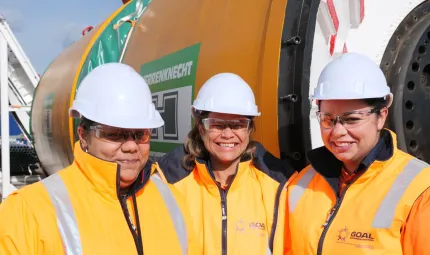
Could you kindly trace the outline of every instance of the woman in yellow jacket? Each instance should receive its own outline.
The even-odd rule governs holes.
[[[405,254],[409,255],[429,254],[430,250],[429,224],[430,212],[430,169],[428,164],[398,149],[395,133],[383,128],[393,99],[384,75],[378,66],[368,58],[358,54],[348,53],[329,63],[321,74],[313,97],[317,102],[319,109],[317,113],[324,147],[314,149],[308,153],[309,164],[288,186],[288,203],[285,246],[285,254]]]
[[[185,146],[177,149],[158,160],[157,170],[184,195],[192,216],[195,230],[204,249],[203,254],[227,255],[271,254],[275,232],[284,233],[275,229],[279,214],[284,216],[285,202],[285,185],[288,178],[293,172],[287,165],[265,151],[263,147],[252,140],[252,133],[254,129],[254,117],[259,115],[252,90],[244,80],[235,74],[223,73],[214,76],[204,84],[193,104],[193,113],[195,120],[194,128],[190,131]]]
[[[202,254],[196,248],[187,210],[184,202],[178,192],[163,182],[158,175],[150,176],[152,163],[148,161],[150,129],[162,126],[164,122],[152,103],[151,95],[148,86],[140,75],[127,65],[112,63],[99,66],[89,73],[81,83],[69,115],[82,119],[78,128],[79,142],[75,143],[73,164],[40,182],[23,188],[10,195],[0,206],[0,254],[20,254],[24,255],[61,254],[79,255],[84,254],[154,254]]]

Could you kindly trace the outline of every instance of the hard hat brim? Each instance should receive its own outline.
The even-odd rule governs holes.
[[[197,108],[199,107],[192,106],[192,113],[193,117],[196,117],[196,114],[198,117],[198,113],[196,112],[204,112],[202,111],[210,112],[226,114],[237,115],[253,117],[257,117],[261,116],[261,113],[259,112],[249,113],[251,112],[243,112],[227,109],[216,109],[218,110],[203,109]]]
[[[331,100],[360,100],[374,98],[386,98],[387,100],[387,102],[386,107],[388,108],[392,105],[394,96],[392,95],[394,94],[390,93],[389,94],[378,97],[353,97],[347,98],[345,97],[331,98],[317,97],[319,96],[313,97],[315,96],[310,97],[311,100],[315,100],[315,101],[318,105],[318,101]]]
[[[146,120],[143,118],[136,117],[134,121],[130,122],[128,116],[123,116],[126,118],[120,119],[121,118],[116,119],[112,119],[104,121],[94,117],[85,113],[80,113],[77,109],[71,108],[69,110],[69,115],[70,117],[79,119],[83,117],[90,120],[100,124],[109,126],[114,127],[128,129],[150,129],[159,128],[165,125],[164,121],[161,117],[157,111],[155,119],[150,120]]]

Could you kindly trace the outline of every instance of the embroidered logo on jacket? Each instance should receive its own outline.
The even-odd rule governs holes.
[[[373,249],[373,245],[369,245],[369,242],[374,242],[374,238],[373,238],[371,233],[369,232],[355,231],[350,231],[345,225],[345,227],[339,230],[338,229],[337,239],[337,243],[341,243],[355,246],[357,248],[362,248]]]
[[[353,239],[359,240],[374,241],[374,239],[371,234],[372,233],[362,232],[355,231],[351,233],[350,238]]]
[[[338,231],[338,236],[337,240],[340,241],[345,242],[347,237],[348,237],[348,235],[349,233],[347,228],[346,227]]]
[[[265,236],[266,234],[266,227],[265,223],[253,221],[246,221],[242,219],[240,219],[240,220],[236,222],[235,231],[237,233],[254,233],[259,235],[260,236]]]
[[[256,229],[265,230],[266,228],[265,229],[265,225],[264,223],[256,222],[251,222],[250,221],[249,226],[251,229]]]

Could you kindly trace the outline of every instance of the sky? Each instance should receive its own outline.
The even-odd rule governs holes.
[[[21,46],[30,60],[37,72],[42,75],[51,62],[67,47],[82,37],[81,31],[88,26],[96,26],[108,17],[123,4],[121,0],[16,0],[0,0],[0,13],[8,22]]]

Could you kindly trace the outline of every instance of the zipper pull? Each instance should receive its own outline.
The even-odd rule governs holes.
[[[222,205],[222,220],[226,220],[227,218],[226,212],[225,209],[225,202],[223,202]]]
[[[337,208],[339,204],[339,200],[337,200],[335,205],[331,208],[330,213],[327,218],[325,223],[321,226],[325,227],[327,226],[330,220]]]
[[[222,213],[222,218],[223,222],[225,220],[227,220],[226,208],[226,204],[225,193],[223,190],[221,197],[221,201]]]
[[[137,231],[137,229],[135,225],[132,220],[130,215],[128,215],[129,220],[134,231]]]
[[[328,223],[333,215],[334,211],[335,211],[334,207],[333,207],[330,212],[330,213],[327,218],[326,221],[322,226],[325,227],[329,224]]]

